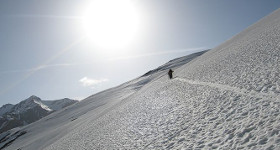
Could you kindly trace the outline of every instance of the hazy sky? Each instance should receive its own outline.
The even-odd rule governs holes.
[[[137,77],[154,68],[174,58],[205,49],[213,48],[249,26],[278,8],[280,4],[280,0],[157,0],[132,0],[140,18],[139,32],[135,35],[135,39],[127,46],[121,49],[113,48],[108,49],[99,47],[86,37],[86,32],[82,19],[85,10],[89,8],[91,1],[71,0],[0,0],[0,105],[8,103],[14,104],[34,94],[45,100],[68,97],[81,99],[100,91],[120,84]]]

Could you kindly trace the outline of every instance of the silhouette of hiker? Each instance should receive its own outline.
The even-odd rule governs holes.
[[[173,78],[173,74],[172,74],[174,71],[170,69],[168,72],[169,78],[172,79]]]

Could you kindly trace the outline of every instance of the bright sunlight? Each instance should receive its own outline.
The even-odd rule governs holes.
[[[130,44],[136,38],[138,33],[139,33],[140,19],[139,13],[136,8],[130,0],[96,0],[91,4],[90,4],[86,12],[84,19],[84,28],[87,35],[92,40],[94,44],[102,48],[107,49],[119,49],[124,48]]]

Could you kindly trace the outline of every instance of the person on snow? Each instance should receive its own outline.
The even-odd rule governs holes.
[[[172,73],[174,72],[171,68],[168,72],[169,78],[172,79],[173,78],[173,74]]]

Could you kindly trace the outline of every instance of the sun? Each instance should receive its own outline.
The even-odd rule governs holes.
[[[130,44],[137,36],[139,32],[140,24],[140,17],[139,13],[131,0],[94,0],[88,7],[84,16],[83,24],[86,34],[91,40],[95,45],[105,49],[119,49],[124,48]]]

